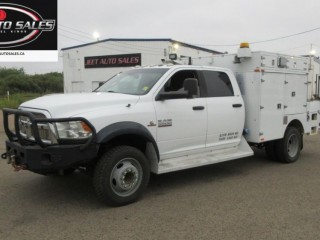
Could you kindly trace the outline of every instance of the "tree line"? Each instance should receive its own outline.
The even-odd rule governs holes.
[[[42,74],[38,74],[32,75],[26,74],[23,68],[18,69],[14,68],[0,68],[0,95],[6,94],[9,90],[10,94],[23,93],[38,93],[42,94],[49,93],[56,93],[63,92],[63,73],[54,72]]]

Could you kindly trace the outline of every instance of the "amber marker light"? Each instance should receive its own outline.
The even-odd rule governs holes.
[[[93,132],[92,131],[92,129],[84,122],[80,122],[81,126],[82,126],[83,130],[89,133]]]

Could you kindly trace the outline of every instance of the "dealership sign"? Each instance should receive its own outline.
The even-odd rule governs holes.
[[[9,61],[50,61],[48,58],[52,52],[48,53],[48,51],[54,51],[56,60],[58,55],[57,48],[57,0],[50,0],[50,3],[38,0],[28,1],[24,1],[24,4],[17,4],[22,2],[17,0],[12,3],[0,3],[0,60]],[[42,60],[41,56],[45,57]],[[38,56],[41,59],[37,59]]]
[[[19,46],[26,44],[33,41],[38,38],[40,34],[44,31],[52,31],[55,26],[55,20],[44,20],[39,13],[29,8],[25,7],[21,5],[9,4],[0,4],[0,48],[7,48]]]
[[[140,53],[136,53],[134,54],[113,55],[99,56],[93,56],[85,57],[84,62],[84,67],[87,68],[103,68],[120,67],[141,66],[141,55]]]

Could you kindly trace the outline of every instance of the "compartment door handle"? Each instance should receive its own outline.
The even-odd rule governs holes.
[[[233,104],[233,108],[238,108],[242,107],[242,104]]]
[[[195,110],[203,110],[206,108],[203,106],[194,106],[193,109],[193,110],[197,111]]]

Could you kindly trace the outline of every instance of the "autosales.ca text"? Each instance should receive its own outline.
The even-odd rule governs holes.
[[[3,52],[5,51],[0,51],[0,55],[17,55],[21,56],[25,55],[25,52],[5,52],[7,51]]]

